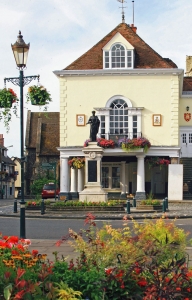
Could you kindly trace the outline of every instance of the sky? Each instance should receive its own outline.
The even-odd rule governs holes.
[[[7,0],[0,0],[0,10],[1,14],[0,23],[0,34],[1,38],[0,49],[0,89],[4,89],[4,77],[15,77],[19,76],[19,71],[17,70],[11,47],[11,44],[15,43],[20,29],[25,43],[30,43],[30,47],[27,64],[27,68],[23,71],[25,76],[36,75],[40,74],[40,83],[47,88],[51,95],[53,100],[49,106],[48,111],[59,111],[59,82],[53,71],[63,69],[88,50],[112,30],[121,22],[121,4],[116,0],[78,0],[74,1],[66,0],[43,0],[39,1],[35,0]],[[185,69],[186,55],[192,55],[192,20],[191,16],[192,6],[192,1],[186,0],[134,0],[134,23],[137,28],[137,34],[158,53],[163,57],[169,58],[173,60],[179,68]],[[8,149],[8,156],[20,156],[20,130],[19,107],[18,108],[18,117],[13,115],[10,125],[10,132],[6,133],[3,122],[0,122],[0,131],[4,136],[4,144]],[[125,8],[125,21],[128,25],[133,23],[133,5],[132,0],[127,0],[124,4]],[[28,87],[38,83],[34,81],[24,87],[24,125],[26,125],[27,110],[38,111],[40,109],[26,103],[26,95]],[[7,83],[7,87],[13,88],[19,97],[19,88],[15,86],[11,83]]]

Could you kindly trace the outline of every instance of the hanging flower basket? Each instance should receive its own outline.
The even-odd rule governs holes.
[[[146,161],[148,163],[149,169],[157,166],[160,166],[160,170],[161,169],[163,165],[168,166],[170,163],[170,159],[166,159],[159,157],[150,157],[152,158],[147,158]]]
[[[3,88],[5,89],[0,89],[0,121],[3,121],[7,134],[9,131],[9,124],[12,118],[11,109],[13,109],[13,113],[17,116],[17,105],[18,101],[19,101],[15,92],[10,88]]]
[[[10,88],[5,88],[0,90],[0,108],[11,108],[13,103],[19,102],[18,101],[18,99],[16,93]]]
[[[50,93],[47,91],[45,87],[41,85],[42,86],[40,86],[35,85],[28,88],[27,98],[27,102],[31,102],[32,105],[38,105],[40,106],[50,104],[48,103],[52,101]]]
[[[151,144],[148,139],[140,137],[141,138],[126,139],[122,139],[120,145],[123,150],[128,151],[133,151],[139,149],[144,149],[144,153],[145,151],[146,153],[151,146]]]
[[[85,158],[83,157],[73,157],[72,159],[68,161],[69,166],[72,168],[76,169],[80,169],[84,167],[85,165]]]

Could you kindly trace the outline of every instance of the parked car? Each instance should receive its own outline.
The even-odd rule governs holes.
[[[42,194],[42,199],[53,198],[55,198],[55,184],[53,183],[48,183],[44,185],[42,191],[41,196]],[[56,186],[56,198],[57,196],[57,199],[60,192],[60,188],[59,190],[58,186]]]

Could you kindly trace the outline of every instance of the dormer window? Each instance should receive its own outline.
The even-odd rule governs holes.
[[[132,49],[126,49],[125,46],[119,43],[117,43],[112,45],[110,51],[104,51],[104,68],[117,68],[115,69],[124,68],[133,68],[133,53],[134,53]]]

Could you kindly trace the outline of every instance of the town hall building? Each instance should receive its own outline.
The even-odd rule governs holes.
[[[137,27],[122,22],[89,50],[64,69],[53,71],[60,81],[60,145],[58,149],[60,153],[60,193],[68,199],[78,198],[78,193],[84,189],[85,179],[84,168],[71,167],[69,160],[84,156],[83,147],[87,145],[89,137],[89,125],[86,124],[93,110],[100,121],[98,136],[98,142],[103,140],[104,149],[101,164],[101,185],[109,197],[118,199],[129,194],[135,195],[136,199],[145,199],[146,194],[152,193],[158,197],[167,197],[171,200],[183,200],[183,162],[180,161],[184,157],[192,157],[192,122],[191,118],[192,102],[192,78],[189,73],[185,78],[183,69],[179,69],[171,59],[164,58],[149,46],[137,33]],[[134,143],[133,147],[122,147],[123,143]],[[188,56],[189,70],[192,66],[192,59]],[[142,141],[148,143],[148,147],[138,145]],[[113,146],[107,145],[109,140],[114,142]]]

